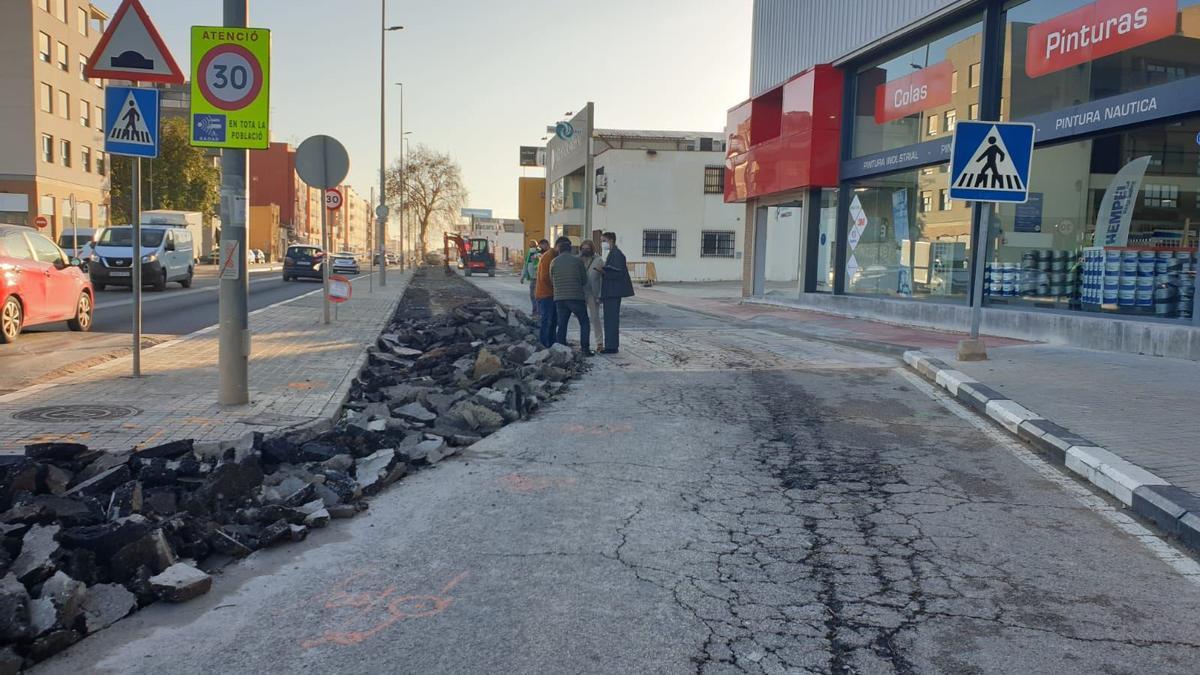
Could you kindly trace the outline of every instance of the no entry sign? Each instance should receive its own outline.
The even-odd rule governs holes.
[[[270,34],[267,29],[192,26],[191,144],[195,146],[258,149],[266,149],[269,144]]]

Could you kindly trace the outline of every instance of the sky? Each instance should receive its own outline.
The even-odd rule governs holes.
[[[725,111],[748,95],[752,0],[606,0],[602,2],[568,2],[561,0],[387,0],[387,24],[405,27],[386,36],[388,164],[399,156],[400,82],[404,82],[404,124],[412,148],[420,143],[449,154],[461,164],[471,207],[493,209],[496,217],[517,217],[517,177],[542,172],[518,167],[519,145],[544,145],[545,128],[594,101],[598,128],[718,131],[724,129]],[[328,134],[341,140],[351,155],[350,183],[366,198],[379,179],[380,0],[249,0],[250,26],[272,30],[271,139],[297,144],[312,134]],[[141,0],[184,72],[190,65],[190,25],[221,25],[221,0]],[[91,0],[111,15],[121,0]]]

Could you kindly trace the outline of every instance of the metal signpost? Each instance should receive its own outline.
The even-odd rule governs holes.
[[[140,162],[143,157],[157,157],[159,136],[159,90],[108,86],[105,92],[106,107],[104,124],[105,150],[109,155],[123,155],[133,158],[131,174],[131,207],[132,249],[130,278],[133,298],[132,327],[132,373],[135,378],[141,375],[142,265],[140,209]],[[84,75],[90,78],[98,78],[183,84],[184,76],[138,0],[124,0],[85,66]]]
[[[344,181],[348,173],[350,163],[349,156],[344,146],[334,138],[324,135],[317,135],[309,138],[302,142],[296,151],[295,164],[296,172],[304,182],[310,186],[326,191],[324,205],[328,204],[330,193],[337,193],[338,206],[341,202],[341,194],[334,189]],[[330,311],[329,278],[331,259],[328,225],[328,210],[327,206],[321,209],[321,224],[323,256],[322,263],[323,297],[323,323],[330,323]]]
[[[222,148],[221,210],[223,227],[220,245],[219,328],[219,404],[240,405],[249,403],[248,362],[251,349],[248,325],[248,272],[247,185],[248,149],[264,149],[269,146],[270,30],[248,27],[248,0],[223,0],[223,26],[193,26],[191,30],[191,57],[190,140],[192,146]]]
[[[986,360],[986,348],[979,336],[982,318],[983,288],[987,249],[987,241],[990,236],[993,213],[992,203],[1025,203],[1029,197],[1030,169],[1036,128],[1033,124],[974,121],[964,121],[956,124],[951,151],[949,198],[974,201],[973,274],[969,339],[959,342],[958,360]]]

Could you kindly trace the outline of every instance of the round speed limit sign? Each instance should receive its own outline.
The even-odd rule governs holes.
[[[330,189],[325,192],[324,200],[326,209],[333,210],[339,209],[343,203],[343,197],[340,191],[336,189]]]
[[[238,110],[245,107],[257,97],[262,88],[263,81],[262,68],[257,59],[249,50],[237,44],[224,44],[209,51],[200,63],[200,77],[199,86],[206,100],[214,106],[224,110]]]

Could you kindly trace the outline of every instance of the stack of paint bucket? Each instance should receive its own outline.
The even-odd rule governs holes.
[[[1103,295],[1105,280],[1105,250],[1101,247],[1088,247],[1083,250],[1082,259],[1081,290],[1080,297],[1082,304],[1099,305],[1104,302]],[[1113,294],[1117,292],[1119,282],[1114,277],[1113,286]],[[1117,265],[1119,272],[1119,259]]]
[[[1176,250],[1175,255],[1175,261],[1178,265],[1180,270],[1179,295],[1178,309],[1177,314],[1178,318],[1190,319],[1193,315],[1194,300],[1196,287],[1197,268],[1198,264],[1195,253],[1187,250]]]

